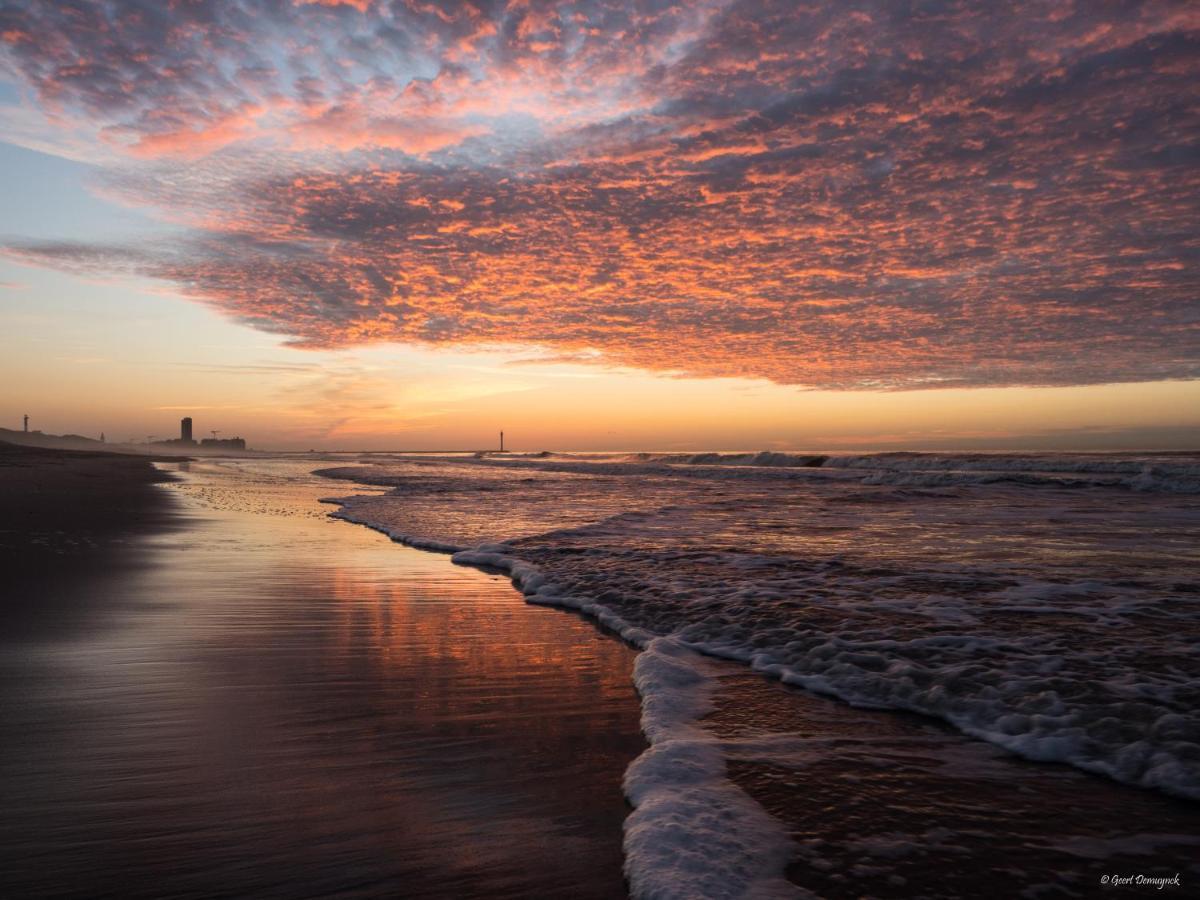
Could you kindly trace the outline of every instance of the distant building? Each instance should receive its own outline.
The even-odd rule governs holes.
[[[240,437],[224,438],[217,438],[215,430],[212,438],[205,438],[198,442],[193,438],[193,418],[185,417],[180,420],[180,438],[172,439],[153,442],[157,445],[175,447],[200,447],[213,450],[246,450],[246,441]]]
[[[237,437],[220,439],[215,438],[210,438],[202,439],[200,443],[201,447],[213,449],[242,450],[246,449],[246,443],[244,439]]]
[[[193,438],[192,423],[192,417],[183,417],[180,422],[180,437],[176,439],[169,439],[155,442],[156,444],[170,446],[182,446],[193,447],[198,444]]]

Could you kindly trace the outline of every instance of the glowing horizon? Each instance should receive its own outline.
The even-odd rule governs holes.
[[[11,345],[1,362],[0,424],[14,428],[27,411],[45,431],[101,432],[118,439],[162,431],[187,412],[265,448],[486,446],[502,426],[520,449],[1150,449],[1200,446],[1199,236],[1200,14],[1191,3],[1155,2],[1122,5],[881,3],[459,3],[246,0],[151,6],[106,0],[69,5],[15,2],[0,9],[0,112],[7,208],[0,217],[0,298]]]

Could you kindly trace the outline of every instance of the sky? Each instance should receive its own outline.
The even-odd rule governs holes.
[[[174,436],[181,415],[193,416],[198,434],[242,435],[259,448],[436,449],[492,447],[501,428],[514,449],[1170,449],[1200,446],[1200,8],[1189,2],[767,2],[419,2],[415,0],[0,0],[0,425],[107,436],[111,440]]]

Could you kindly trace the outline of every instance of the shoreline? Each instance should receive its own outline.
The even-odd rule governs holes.
[[[644,733],[651,746],[625,768],[625,795],[635,806],[626,817],[625,871],[635,891],[646,894],[727,872],[732,859],[752,883],[786,889],[779,879],[822,896],[959,896],[978,890],[981,876],[1002,877],[1015,889],[1078,892],[1094,889],[1102,873],[1200,874],[1186,863],[1200,845],[1200,808],[1188,801],[1119,783],[1063,765],[1030,762],[919,713],[861,708],[792,686],[739,662],[614,622],[557,594],[535,567],[504,556],[504,545],[459,554],[456,547],[419,543],[342,514],[345,507],[315,515],[364,526],[414,550],[451,555],[455,565],[505,577],[523,603],[572,613],[601,638],[635,648],[655,679],[637,676]],[[50,627],[67,634],[89,622],[88,581],[128,571],[143,563],[136,538],[170,530],[186,510],[160,484],[179,480],[155,467],[152,459],[107,453],[10,449],[0,445],[0,561],[12,560],[19,588],[6,608],[6,640],[40,639]],[[654,755],[665,744],[687,749],[689,764],[700,761],[701,781],[681,780]],[[746,840],[722,843],[731,809]],[[663,844],[663,835],[694,825],[688,844]],[[663,641],[683,651],[663,670]],[[787,860],[777,849],[781,837],[795,847]],[[1059,811],[1047,821],[1047,804]],[[60,601],[74,595],[75,608]]]

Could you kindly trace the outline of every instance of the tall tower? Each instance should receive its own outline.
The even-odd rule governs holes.
[[[504,433],[502,430],[500,433],[500,452],[504,452]]]
[[[181,440],[184,442],[192,442],[192,421],[191,417],[184,417],[181,421]]]

